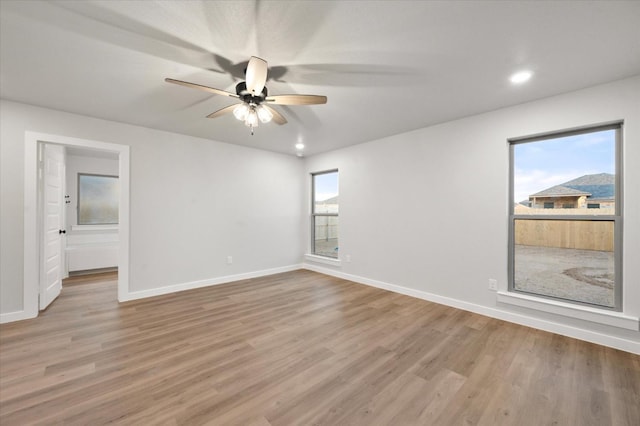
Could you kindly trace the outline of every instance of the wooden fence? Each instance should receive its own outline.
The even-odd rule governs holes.
[[[613,251],[614,235],[614,221],[588,221],[566,220],[538,220],[516,219],[514,232],[515,238],[515,244],[521,245],[564,248],[604,251]]]
[[[315,221],[315,240],[327,240],[334,239],[338,238],[338,217],[334,216],[316,216]]]

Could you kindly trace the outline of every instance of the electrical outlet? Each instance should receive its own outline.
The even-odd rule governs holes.
[[[233,257],[231,256],[227,256],[227,264],[230,265],[233,263]]]
[[[497,291],[497,280],[495,279],[489,279],[488,282],[488,286],[489,290],[496,291]]]
[[[350,256],[349,254],[345,256],[345,262],[350,263],[351,261],[351,254]]]

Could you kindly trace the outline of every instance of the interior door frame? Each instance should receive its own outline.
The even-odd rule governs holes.
[[[43,143],[113,152],[118,155],[119,163],[119,177],[120,187],[118,236],[119,240],[118,277],[118,302],[128,300],[129,288],[129,270],[130,182],[130,150],[128,145],[124,145],[70,137],[26,131],[25,135],[24,194],[24,249],[23,314],[25,319],[37,317],[39,312],[40,274],[40,247],[42,243],[39,230],[42,213],[39,201],[39,187],[38,146]]]

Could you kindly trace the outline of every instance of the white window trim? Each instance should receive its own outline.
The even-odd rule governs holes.
[[[497,294],[497,302],[536,310],[571,318],[575,318],[609,326],[636,331],[640,331],[640,318],[628,315],[621,312],[604,310],[603,309],[570,303],[566,303],[558,300],[536,297],[532,295],[506,291],[499,291]]]
[[[316,263],[319,263],[334,266],[341,266],[341,260],[339,259],[332,258],[327,256],[323,256],[314,254],[305,254],[304,256],[305,260]]]

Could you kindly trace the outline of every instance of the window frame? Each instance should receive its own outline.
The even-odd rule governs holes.
[[[319,256],[323,258],[334,260],[339,260],[339,254],[335,257],[322,254],[316,252],[315,237],[315,225],[317,217],[339,217],[339,209],[337,213],[316,213],[315,186],[315,180],[316,176],[334,173],[338,173],[338,189],[339,187],[339,171],[336,167],[336,169],[325,170],[320,172],[315,172],[311,173],[311,245],[311,254],[315,256]],[[339,242],[339,235],[338,240]]]
[[[522,295],[543,302],[555,303],[559,302],[564,304],[584,306],[598,310],[618,312],[622,312],[623,308],[622,261],[623,213],[623,163],[622,142],[624,121],[616,121],[607,123],[549,132],[541,134],[508,139],[509,151],[509,211],[508,238],[508,278],[507,293]],[[597,132],[615,129],[615,189],[614,193],[615,201],[615,210],[613,214],[604,215],[524,215],[515,213],[514,184],[514,175],[515,171],[514,156],[515,145],[537,142],[552,139]],[[614,230],[614,272],[615,276],[614,287],[614,306],[610,307],[580,301],[523,291],[515,288],[515,224],[517,220],[553,220],[576,221],[604,221],[613,222]]]
[[[96,177],[105,178],[115,179],[119,182],[119,176],[115,175],[111,175],[79,172],[77,175],[77,217],[76,221],[78,226],[81,227],[119,225],[120,218],[119,213],[120,206],[119,205],[119,197],[118,200],[118,217],[116,222],[90,223],[92,224],[85,223],[81,223],[80,216],[82,198],[81,197],[81,178],[84,176]]]

